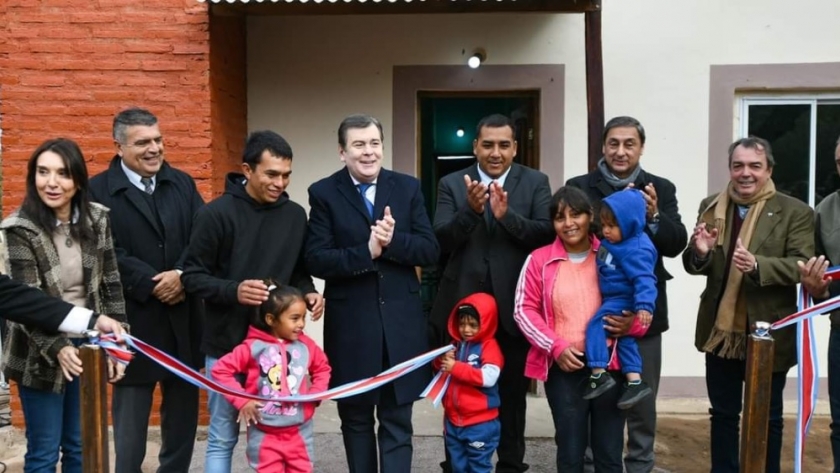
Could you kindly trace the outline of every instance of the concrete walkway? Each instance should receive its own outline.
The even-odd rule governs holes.
[[[417,401],[413,412],[414,438],[414,463],[411,472],[422,473],[436,473],[440,471],[438,464],[443,459],[442,428],[442,409],[434,409],[428,401]],[[550,471],[555,460],[554,429],[549,408],[545,398],[530,397],[528,403],[526,462],[534,466],[531,471]],[[315,424],[315,464],[317,473],[346,473],[346,466],[338,416],[334,402],[326,402],[316,411]],[[661,397],[657,400],[660,416],[708,416],[708,401],[703,398],[673,398]],[[7,466],[7,473],[22,472],[25,442],[20,431],[7,427],[0,430],[0,443],[7,446],[8,458],[0,458]],[[159,430],[151,427],[149,441],[147,445],[147,459],[143,472],[155,472],[157,465],[157,455],[159,451]],[[196,443],[190,472],[203,472],[206,443],[206,429],[201,427]],[[243,432],[234,455],[232,473],[252,472],[245,461]],[[819,415],[828,415],[828,402],[820,400],[816,409]],[[785,412],[792,413],[796,410],[796,401],[785,401]],[[113,452],[113,443],[111,443],[111,465],[114,465]]]

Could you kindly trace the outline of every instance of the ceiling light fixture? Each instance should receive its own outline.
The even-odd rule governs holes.
[[[477,49],[470,57],[467,62],[468,66],[473,69],[477,69],[481,64],[485,62],[487,57],[486,53],[484,49]]]

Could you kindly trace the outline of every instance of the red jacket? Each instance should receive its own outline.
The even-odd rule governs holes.
[[[501,351],[494,337],[498,323],[498,313],[495,299],[487,293],[475,293],[459,301],[450,313],[448,329],[456,349],[456,361],[451,371],[451,379],[443,399],[446,417],[452,424],[462,427],[492,420],[498,417],[499,396],[497,382],[504,363]],[[478,334],[469,341],[460,340],[457,308],[463,305],[472,305],[479,314],[480,325]],[[436,369],[440,368],[440,361],[436,359],[433,364]]]
[[[298,394],[317,393],[327,390],[331,370],[326,356],[321,348],[310,338],[302,333],[297,341],[282,340],[251,326],[244,342],[235,347],[233,351],[219,359],[212,369],[213,379],[233,389],[242,390],[240,383],[236,380],[235,374],[246,374],[244,391],[250,394],[255,394],[265,397],[277,397]],[[316,402],[305,403],[266,403],[261,412],[262,421],[258,424],[261,428],[284,427],[302,424],[313,416]],[[224,396],[237,410],[243,407],[250,401],[244,398]]]

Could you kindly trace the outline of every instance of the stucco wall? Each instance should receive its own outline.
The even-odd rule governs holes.
[[[487,64],[565,64],[564,174],[550,176],[554,189],[566,179],[586,171],[586,113],[583,16],[579,15],[527,15],[374,16],[364,17],[250,17],[248,24],[248,129],[273,128],[289,139],[295,150],[295,165],[290,192],[293,199],[306,204],[306,185],[339,168],[334,132],[344,115],[359,111],[378,115],[386,127],[386,166],[390,166],[393,65],[448,65],[465,63],[462,50],[487,49]],[[710,66],[721,64],[840,62],[840,32],[834,23],[840,15],[840,2],[812,0],[792,4],[781,0],[707,1],[625,0],[604,3],[603,40],[606,116],[629,114],[639,118],[649,132],[642,164],[647,170],[669,178],[676,184],[684,223],[691,229],[700,200],[707,195],[708,156],[725,158],[725,149],[708,150]],[[703,357],[693,349],[694,320],[703,278],[687,276],[676,259],[666,263],[676,279],[669,284],[671,330],[664,337],[663,376],[703,376]],[[822,361],[827,341],[827,323],[818,324]]]

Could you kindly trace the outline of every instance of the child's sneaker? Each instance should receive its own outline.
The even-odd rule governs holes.
[[[631,408],[644,398],[652,393],[652,389],[643,381],[639,381],[638,383],[625,383],[623,391],[617,404],[617,408],[624,410]]]
[[[616,383],[612,376],[606,372],[602,372],[597,375],[590,376],[588,383],[583,395],[583,399],[590,400],[598,397],[606,392],[610,389],[615,386]]]

